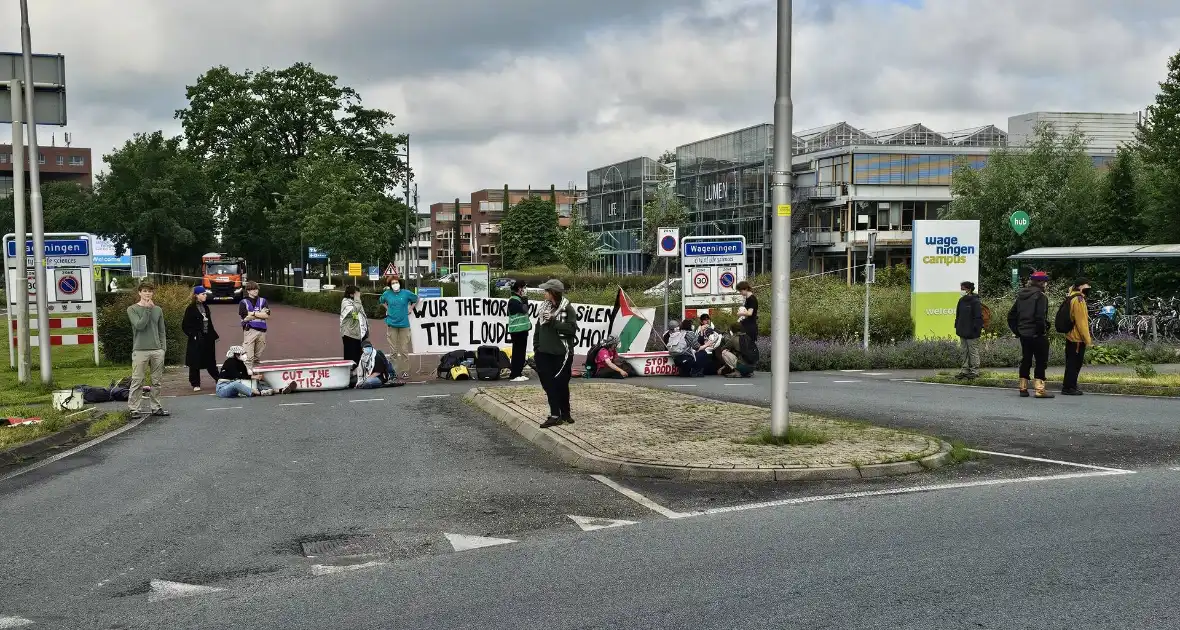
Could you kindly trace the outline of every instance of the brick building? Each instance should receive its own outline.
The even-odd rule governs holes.
[[[470,194],[470,209],[472,217],[472,233],[474,241],[471,245],[474,255],[473,262],[487,263],[494,268],[502,268],[503,263],[499,247],[500,237],[500,226],[505,208],[504,200],[505,192],[504,188],[478,190]],[[554,195],[560,227],[567,227],[577,198],[577,191],[526,188],[526,189],[508,189],[508,206],[516,204],[533,194],[547,199]]]
[[[471,203],[457,200],[450,202],[442,202],[431,204],[429,211],[431,249],[435,273],[440,274],[454,272],[458,262],[471,262]]]
[[[42,184],[64,181],[71,181],[89,187],[93,184],[92,152],[90,148],[42,146],[39,151],[38,161],[41,180]],[[0,144],[0,198],[6,198],[12,195],[14,187],[15,167],[11,145]],[[28,178],[26,165],[24,176],[27,190]]]

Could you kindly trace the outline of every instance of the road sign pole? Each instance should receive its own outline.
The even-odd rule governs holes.
[[[13,80],[9,82],[12,112],[12,163],[14,167],[13,190],[14,212],[14,238],[15,256],[14,261],[16,265],[15,282],[10,284],[10,291],[15,291],[17,328],[16,333],[17,340],[14,362],[18,372],[18,382],[24,384],[29,382],[31,366],[29,314],[29,303],[27,287],[28,274],[24,249],[28,231],[25,201],[25,183],[23,173],[25,163],[25,146],[23,130],[23,93],[21,81]],[[27,286],[19,288],[13,285],[22,283]]]
[[[866,351],[868,349],[870,336],[869,329],[870,303],[870,289],[871,285],[875,279],[873,276],[874,272],[875,246],[877,235],[876,231],[870,231],[868,235],[867,254],[865,276],[865,294],[863,332],[863,346]]]
[[[771,414],[771,434],[777,437],[787,436],[789,421],[789,373],[790,329],[789,296],[790,292],[791,200],[792,124],[793,108],[791,90],[791,48],[792,0],[778,0],[776,95],[774,110],[774,160],[772,202],[777,209],[772,226],[772,282],[773,300],[771,341],[772,383]]]
[[[670,257],[665,257],[664,295],[664,325],[667,326],[669,321],[669,281]]]
[[[39,346],[40,374],[42,383],[47,385],[52,382],[51,349],[47,297],[46,272],[44,242],[45,238],[43,220],[42,197],[40,188],[39,153],[34,106],[34,90],[31,82],[24,94],[25,100],[24,116],[27,120],[27,132],[30,204],[30,214],[34,245],[34,280],[37,288],[36,295]],[[31,36],[28,15],[28,0],[20,0],[22,50],[24,75],[28,81],[33,77]],[[20,234],[20,247],[24,246],[24,235]]]

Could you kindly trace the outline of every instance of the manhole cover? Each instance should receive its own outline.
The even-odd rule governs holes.
[[[311,558],[329,555],[347,555],[358,551],[364,547],[364,543],[369,540],[366,538],[346,538],[342,539],[334,539],[309,542],[302,543],[303,556]]]

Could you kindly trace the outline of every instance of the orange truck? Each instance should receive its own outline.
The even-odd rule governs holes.
[[[243,298],[242,286],[247,280],[246,264],[245,259],[238,257],[232,257],[222,253],[209,253],[202,256],[202,284],[209,291],[209,301],[227,301],[236,302]]]

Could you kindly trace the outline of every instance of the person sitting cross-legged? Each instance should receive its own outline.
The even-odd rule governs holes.
[[[358,389],[374,389],[383,387],[395,379],[394,367],[391,362],[382,351],[375,349],[370,342],[366,340],[362,344],[362,350],[359,362],[356,369],[356,381],[354,387]]]
[[[243,359],[246,353],[245,348],[236,344],[227,350],[226,359],[221,368],[216,386],[216,395],[221,398],[227,398],[265,396],[294,393],[298,387],[297,383],[293,381],[281,389],[276,390],[271,388],[261,381],[261,377],[253,372]]]

